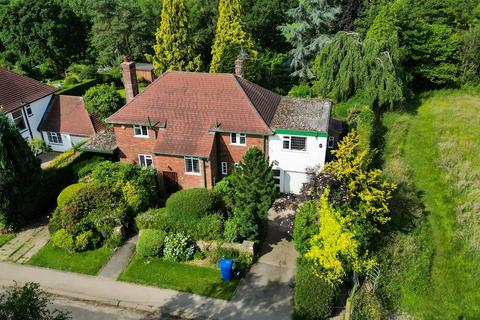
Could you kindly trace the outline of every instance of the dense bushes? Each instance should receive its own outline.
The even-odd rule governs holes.
[[[317,203],[314,201],[308,201],[303,204],[299,209],[295,216],[293,235],[295,247],[298,252],[303,255],[308,251],[310,239],[318,232],[319,225],[317,209]]]
[[[76,196],[79,191],[85,187],[85,183],[77,183],[69,186],[64,189],[59,195],[57,199],[57,203],[58,207],[62,207],[69,201],[74,197]]]
[[[163,252],[164,242],[166,235],[164,231],[152,229],[145,229],[140,231],[139,238],[136,245],[136,253],[142,257],[149,257],[160,256]]]
[[[182,219],[190,220],[194,219],[198,219],[218,210],[219,208],[219,202],[214,193],[205,189],[187,189],[175,193],[167,200],[166,207],[167,213],[172,216]]]
[[[89,159],[80,162],[73,165],[73,171],[77,179],[83,178],[84,177],[90,174],[95,169],[97,165],[107,160],[103,159],[105,158],[95,156]]]
[[[335,289],[326,284],[319,278],[315,274],[311,265],[303,261],[298,263],[297,264],[297,271],[295,281],[294,306],[294,319],[310,320],[326,319],[331,315],[332,309],[336,294]]]
[[[352,300],[352,320],[361,320],[365,319],[374,320],[378,320],[385,319],[380,301],[376,296],[372,289],[364,284],[355,294]]]
[[[165,259],[170,260],[177,261],[184,261],[192,259],[194,255],[195,251],[195,245],[193,239],[187,235],[183,233],[173,233],[165,237],[163,254]]]

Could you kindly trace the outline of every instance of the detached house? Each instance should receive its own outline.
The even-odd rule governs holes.
[[[329,100],[301,99],[283,97],[246,80],[243,76],[243,61],[236,60],[236,74],[214,74],[170,71],[159,77],[139,96],[135,74],[135,63],[125,60],[122,64],[126,90],[127,104],[107,119],[108,123],[112,124],[115,137],[115,146],[121,161],[138,164],[144,167],[153,167],[158,171],[167,192],[173,192],[180,188],[210,187],[234,170],[248,148],[255,146],[264,152],[273,165],[275,179],[281,192],[298,193],[306,177],[305,168],[324,165],[328,147],[334,143],[329,136],[329,127],[332,105]]]
[[[34,139],[44,140],[54,151],[63,152],[86,139],[100,130],[104,129],[104,125],[96,119],[89,117],[81,97],[58,95],[54,94],[57,89],[25,76],[16,73],[0,67],[0,107],[15,124],[23,138],[28,142]]]

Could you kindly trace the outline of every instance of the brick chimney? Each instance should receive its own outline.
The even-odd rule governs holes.
[[[122,71],[124,79],[125,92],[126,96],[127,103],[131,101],[138,93],[138,85],[136,75],[136,69],[135,62],[130,60],[128,56],[124,56],[124,60],[121,66]]]
[[[243,78],[244,76],[244,68],[245,60],[241,58],[240,58],[235,61],[235,75],[236,75]]]

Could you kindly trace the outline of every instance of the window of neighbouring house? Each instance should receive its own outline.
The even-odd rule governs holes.
[[[292,136],[284,136],[283,139],[283,149],[286,150],[306,151],[306,137]]]
[[[185,172],[191,174],[200,174],[200,162],[199,158],[193,157],[185,157]]]
[[[32,106],[28,105],[25,107],[26,113],[29,117],[33,116],[33,111],[32,113],[31,107]]]
[[[134,135],[138,137],[148,137],[148,130],[146,126],[136,125],[134,125]]]
[[[55,132],[47,132],[48,141],[51,143],[56,144],[63,144],[63,142],[62,138],[61,133]]]
[[[246,134],[242,133],[232,133],[230,134],[231,140],[231,144],[234,145],[246,145]]]
[[[153,159],[151,155],[138,155],[139,163],[142,168],[154,167],[153,166]]]
[[[12,111],[13,120],[17,128],[21,131],[23,131],[27,129],[24,117],[21,109],[20,109],[13,112]]]
[[[228,163],[226,162],[222,162],[221,165],[221,169],[222,175],[227,175],[228,173]]]
[[[335,139],[333,136],[329,136],[328,139],[328,148],[330,149],[334,148],[335,140]]]

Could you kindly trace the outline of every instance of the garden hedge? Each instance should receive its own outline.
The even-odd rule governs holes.
[[[77,183],[71,185],[67,187],[61,192],[57,198],[57,205],[60,207],[64,207],[65,204],[71,199],[78,194],[78,192],[86,186],[84,183]]]
[[[204,189],[188,189],[179,191],[170,196],[166,204],[166,210],[168,215],[181,219],[189,220],[202,218],[203,217],[219,210],[220,204],[216,195],[211,191]]]
[[[295,216],[294,226],[293,233],[293,237],[296,251],[303,255],[308,251],[310,239],[317,233],[319,232],[318,219],[317,206],[315,201],[308,201],[303,204],[299,209]]]
[[[164,246],[164,241],[166,236],[166,232],[160,230],[148,229],[144,229],[140,231],[138,240],[136,246],[136,252],[139,256],[144,257],[158,257],[162,255]]]

